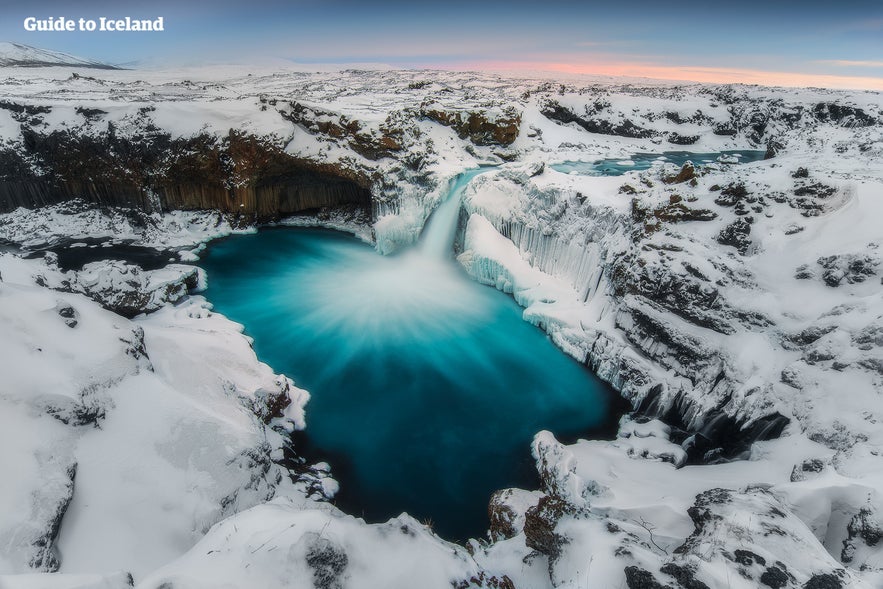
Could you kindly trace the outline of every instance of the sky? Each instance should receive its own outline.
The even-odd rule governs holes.
[[[883,0],[748,0],[721,2],[716,0],[565,2],[559,0],[467,2],[460,0],[432,3],[418,1],[283,0],[161,0],[133,3],[106,0],[17,2],[0,0],[0,40],[18,42],[117,64],[148,66],[217,63],[379,64],[408,68],[472,69],[496,71],[548,71],[563,74],[621,75],[685,80],[856,88],[883,90]],[[165,32],[25,32],[22,21],[29,16],[40,18],[149,18],[164,17]]]

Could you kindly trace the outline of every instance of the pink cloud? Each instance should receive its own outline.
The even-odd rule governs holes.
[[[883,61],[863,60],[821,60],[817,63],[821,63],[845,67],[864,67],[883,68]]]
[[[791,72],[777,72],[749,69],[715,67],[669,66],[622,62],[600,62],[588,64],[545,62],[480,62],[469,65],[470,69],[487,70],[549,72],[572,75],[592,75],[647,78],[676,81],[686,81],[706,83],[736,83],[772,86],[807,87],[820,87],[842,89],[862,89],[883,91],[883,78],[866,76],[853,76]]]

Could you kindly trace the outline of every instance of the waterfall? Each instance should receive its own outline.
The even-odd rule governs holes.
[[[469,183],[476,176],[487,171],[487,168],[476,168],[460,173],[452,183],[447,197],[430,216],[421,235],[418,251],[426,256],[438,259],[444,259],[450,255],[457,229],[462,194]]]

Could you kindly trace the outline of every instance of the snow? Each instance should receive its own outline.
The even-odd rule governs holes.
[[[49,571],[55,547],[63,574],[45,578],[47,587],[121,586],[109,571],[129,571],[143,587],[285,586],[311,580],[344,587],[477,585],[507,577],[518,587],[625,586],[630,576],[645,574],[669,587],[684,570],[709,587],[757,587],[762,575],[783,575],[785,587],[801,587],[815,575],[833,575],[849,588],[883,585],[883,544],[872,541],[883,523],[880,411],[883,307],[879,265],[883,208],[883,135],[880,124],[824,120],[815,110],[821,102],[853,107],[880,121],[880,94],[734,86],[648,85],[586,80],[551,85],[545,80],[466,73],[367,71],[308,72],[218,68],[170,72],[104,71],[73,79],[68,69],[8,70],[0,88],[11,102],[52,107],[34,128],[99,135],[111,121],[123,134],[136,132],[139,108],[154,105],[149,121],[174,136],[239,131],[258,135],[299,156],[373,178],[373,223],[341,213],[282,223],[345,228],[388,254],[413,244],[459,173],[482,164],[495,165],[464,188],[455,250],[463,267],[477,280],[513,295],[528,321],[544,329],[563,351],[586,363],[636,405],[654,393],[663,409],[683,409],[683,424],[699,431],[718,410],[746,425],[777,412],[791,421],[779,440],[755,443],[742,461],[694,465],[676,427],[651,417],[622,420],[616,440],[562,444],[544,431],[533,444],[543,489],[506,491],[499,499],[513,530],[491,540],[475,539],[467,549],[446,543],[406,516],[373,526],[312,499],[280,463],[284,432],[307,425],[307,394],[257,360],[239,326],[219,316],[199,296],[156,298],[149,314],[126,320],[77,292],[58,292],[64,280],[119,293],[129,268],[102,263],[67,276],[48,263],[0,254],[0,448],[0,470],[21,474],[1,481],[0,573],[30,573],[34,557]],[[152,212],[141,226],[120,211],[92,208],[80,203],[0,215],[0,239],[30,247],[91,237],[178,249],[181,260],[194,261],[206,241],[240,231],[214,212]],[[562,174],[550,165],[673,150],[764,149],[773,138],[785,146],[774,159],[745,164],[701,165],[694,185],[665,182],[679,170],[661,163],[614,178]],[[512,145],[475,145],[449,128],[413,114],[429,103],[454,114],[480,112],[493,122],[513,106],[521,116],[520,133]],[[313,122],[359,121],[361,133],[375,138],[394,128],[403,151],[373,160],[355,152],[348,139],[318,133]],[[596,124],[634,123],[648,138],[600,134],[544,116],[551,101]],[[752,217],[743,252],[721,241],[722,232],[746,215]],[[13,149],[21,142],[21,122],[0,109],[0,140]],[[163,288],[181,276],[174,267],[144,276],[135,291]],[[292,399],[281,418],[263,420],[259,405],[279,393]],[[45,551],[40,544],[59,509],[67,511],[59,535]],[[1,587],[40,586],[44,576],[0,577]],[[726,204],[721,189],[742,183],[750,201]],[[108,112],[98,122],[85,122],[74,108],[83,103]],[[711,220],[677,220],[678,206],[713,212]],[[801,201],[797,192],[819,182],[834,193]],[[289,121],[293,101],[310,108],[312,120]],[[315,471],[329,495],[337,489],[325,468]],[[684,148],[668,142],[674,132],[697,140]],[[866,258],[865,272],[849,277],[854,260]],[[715,134],[717,125],[737,125],[735,135]],[[824,281],[827,270],[842,278],[835,287]]]
[[[124,589],[132,587],[132,577],[127,573],[100,574],[70,575],[43,573],[36,573],[17,575],[0,575],[0,586],[4,589]]]
[[[478,575],[480,570],[464,548],[441,541],[412,518],[401,516],[384,524],[366,525],[362,521],[332,509],[313,509],[281,500],[277,500],[257,507],[216,525],[195,548],[175,562],[144,579],[138,587],[158,588],[167,583],[183,588],[296,586],[311,582],[316,586],[360,588],[416,586],[443,589]]]
[[[107,68],[112,66],[96,61],[79,58],[66,53],[42,49],[22,44],[7,42],[0,42],[0,67],[20,67],[57,66],[61,65],[87,67]]]
[[[309,396],[258,362],[239,326],[209,312],[207,303],[196,297],[132,323],[80,295],[55,292],[37,286],[31,276],[41,274],[54,284],[53,266],[3,255],[0,259],[3,337],[0,341],[0,372],[3,376],[3,435],[16,452],[3,453],[4,466],[21,476],[3,478],[0,491],[14,511],[4,510],[0,525],[4,540],[0,558],[6,571],[26,572],[32,538],[45,510],[63,501],[65,473],[75,463],[75,492],[56,543],[62,558],[61,572],[83,574],[120,569],[141,575],[174,558],[194,544],[211,525],[223,517],[280,493],[301,494],[268,455],[283,445],[283,437],[262,423],[250,406],[274,390],[291,399],[286,419],[294,427],[304,428],[303,407]],[[75,310],[76,325],[67,324],[57,310],[68,306]],[[253,468],[263,463],[264,473],[257,478]]]

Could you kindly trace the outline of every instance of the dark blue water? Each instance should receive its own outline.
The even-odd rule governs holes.
[[[123,261],[140,266],[143,270],[153,270],[162,268],[172,262],[178,262],[179,258],[176,251],[158,249],[125,242],[116,242],[107,238],[82,238],[78,239],[63,239],[50,245],[24,251],[24,258],[42,258],[46,253],[51,252],[57,254],[58,267],[64,271],[81,270],[84,265],[94,262],[113,259]]]
[[[741,164],[763,160],[767,152],[754,150],[729,150],[720,152],[706,153],[698,153],[682,151],[670,151],[660,154],[638,153],[624,159],[604,159],[592,161],[573,161],[550,165],[552,169],[565,173],[576,173],[582,175],[607,176],[618,176],[633,171],[649,169],[655,161],[669,162],[681,167],[687,160],[696,165],[701,165],[721,161],[730,161]]]
[[[328,459],[341,486],[338,505],[371,521],[381,521],[405,511],[422,520],[429,520],[440,535],[457,540],[482,536],[487,528],[487,503],[492,491],[511,486],[537,488],[536,474],[529,447],[535,433],[545,428],[568,440],[609,426],[619,417],[608,406],[617,397],[581,365],[559,351],[540,330],[522,320],[522,311],[509,296],[471,281],[453,261],[429,256],[420,249],[388,258],[346,234],[314,229],[267,229],[251,235],[234,236],[211,244],[200,263],[208,275],[207,297],[218,311],[245,325],[259,358],[312,393],[307,409],[307,439],[313,458]]]

